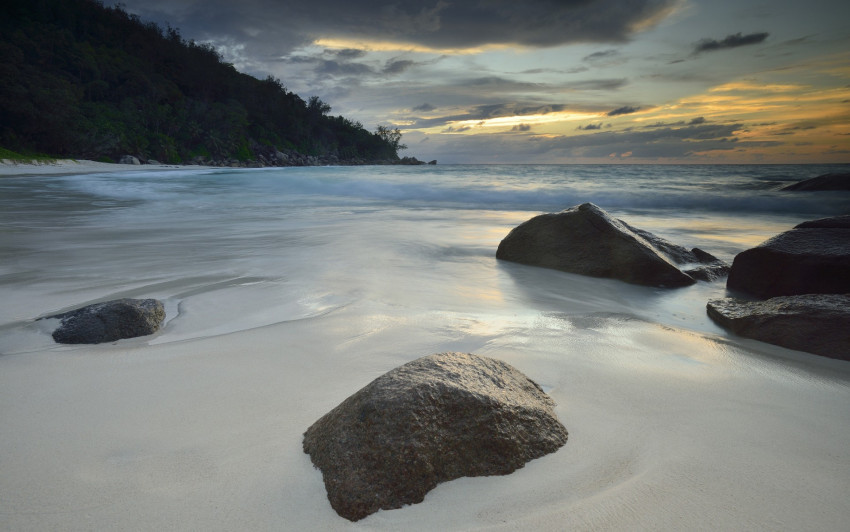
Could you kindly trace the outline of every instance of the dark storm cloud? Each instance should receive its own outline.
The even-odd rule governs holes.
[[[396,41],[442,49],[465,48],[494,44],[509,44],[544,47],[576,42],[625,42],[637,27],[657,22],[679,4],[681,0],[635,0],[628,2],[617,0],[491,0],[484,2],[477,0],[408,0],[402,3],[395,0],[315,0],[308,2],[293,0],[149,0],[123,0],[126,9],[147,19],[181,28],[188,37],[197,39],[230,40],[246,45],[252,53],[262,50],[283,55],[296,46],[321,38],[346,38]],[[119,2],[107,0],[106,5],[114,5]]]
[[[630,114],[637,112],[641,107],[624,106],[613,110],[607,113],[607,116],[616,116]]]
[[[769,33],[765,32],[743,35],[739,33],[733,35],[729,35],[720,41],[712,39],[704,39],[698,42],[694,46],[694,53],[697,54],[703,52],[707,52],[733,48],[761,43],[768,37]]]

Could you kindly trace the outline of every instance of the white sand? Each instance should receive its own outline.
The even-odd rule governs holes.
[[[731,337],[709,323],[702,309],[712,285],[666,292],[555,272],[496,264],[489,251],[418,266],[421,254],[451,250],[409,247],[397,255],[386,251],[418,239],[421,217],[393,227],[401,240],[365,246],[358,236],[373,233],[367,218],[342,215],[341,222],[312,231],[290,227],[283,236],[313,242],[326,234],[329,245],[304,247],[305,258],[269,254],[251,259],[281,278],[205,281],[213,264],[207,255],[179,255],[199,277],[166,282],[168,268],[128,285],[107,268],[149,270],[143,253],[164,253],[154,241],[137,254],[122,246],[114,253],[128,262],[83,262],[85,249],[53,270],[58,277],[35,282],[21,272],[4,286],[0,349],[0,530],[797,530],[842,531],[850,521],[850,364]],[[507,476],[461,479],[437,486],[421,504],[377,513],[355,524],[337,516],[328,503],[320,473],[301,450],[302,432],[319,417],[380,374],[417,357],[443,351],[467,351],[507,361],[541,384],[557,403],[557,413],[571,434],[565,447]],[[59,346],[49,338],[49,323],[30,320],[41,313],[113,295],[162,297],[169,307],[168,325],[154,336],[95,346]],[[443,241],[466,241],[490,249],[503,232],[476,221],[449,227]],[[360,231],[329,236],[352,220]],[[269,249],[282,245],[276,233],[269,233]],[[404,262],[419,270],[413,279]]]
[[[752,342],[749,350],[716,338],[615,318],[540,317],[512,322],[450,313],[402,317],[363,305],[340,309],[329,314],[205,339],[168,341],[169,329],[158,335],[158,346],[140,339],[93,347],[57,346],[42,352],[1,357],[0,383],[3,429],[0,433],[0,528],[11,530],[464,530],[472,529],[537,530],[844,530],[850,516],[846,498],[850,484],[850,391],[847,364],[808,356]],[[336,515],[327,502],[321,477],[301,450],[301,434],[316,419],[373,378],[417,356],[446,350],[466,350],[508,361],[544,386],[558,403],[557,413],[571,434],[565,447],[508,476],[457,480],[437,487],[421,504],[377,513],[354,525]],[[465,335],[440,337],[440,331],[466,331]]]
[[[156,165],[133,165],[108,163],[86,160],[60,159],[53,162],[37,163],[19,163],[6,159],[0,159],[0,177],[11,176],[25,176],[68,175],[104,172],[139,171],[163,171],[171,169],[192,169],[209,168],[201,166],[160,164]]]

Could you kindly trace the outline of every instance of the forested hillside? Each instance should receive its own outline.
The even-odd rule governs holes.
[[[261,160],[282,152],[296,157],[308,156],[345,162],[367,162],[398,159],[399,133],[383,127],[378,135],[343,117],[329,115],[330,106],[314,96],[307,101],[289,91],[276,78],[259,79],[237,72],[212,46],[185,40],[177,30],[145,22],[119,8],[107,8],[95,0],[5,0],[0,21],[0,146],[19,152],[112,161],[125,154],[171,163],[194,161]]]

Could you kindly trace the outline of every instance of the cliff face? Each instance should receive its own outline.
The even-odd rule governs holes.
[[[124,153],[168,163],[186,162],[193,159],[250,161],[276,152],[353,162],[397,160],[398,142],[367,130],[342,116],[329,116],[330,107],[315,96],[306,101],[286,89],[278,78],[260,80],[236,71],[212,46],[184,40],[177,30],[146,23],[118,8],[106,8],[94,0],[9,0],[0,19],[0,109],[0,145],[15,151],[116,161]]]

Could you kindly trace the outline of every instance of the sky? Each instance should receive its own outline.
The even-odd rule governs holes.
[[[121,0],[125,9],[143,19],[179,29],[184,38],[214,45],[237,70],[262,78],[272,75],[305,100],[316,95],[333,108],[331,112],[361,123],[370,131],[381,125],[401,129],[407,149],[400,154],[447,163],[850,163],[850,3],[846,0],[409,0]]]

